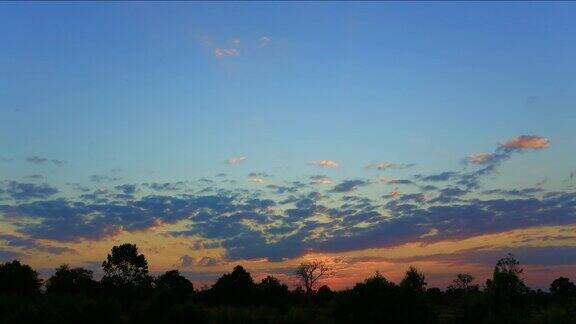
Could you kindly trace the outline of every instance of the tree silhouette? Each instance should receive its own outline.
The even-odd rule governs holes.
[[[147,260],[143,254],[138,254],[138,247],[134,244],[125,243],[121,245],[112,247],[111,254],[107,254],[107,259],[103,262],[102,267],[105,273],[102,279],[102,283],[107,286],[116,287],[123,287],[127,289],[134,288],[151,288],[152,278],[149,274]]]
[[[504,273],[510,275],[519,277],[523,273],[523,269],[521,268],[518,260],[516,260],[513,254],[509,253],[506,257],[498,260],[494,270],[495,273]]]
[[[400,284],[400,288],[408,292],[419,293],[423,293],[427,284],[425,281],[425,276],[421,273],[414,267],[410,266]]]
[[[93,276],[93,272],[89,270],[81,268],[71,268],[67,265],[61,265],[51,277],[46,281],[46,293],[68,293],[72,294],[83,293],[87,293],[95,288],[96,284],[92,277]]]
[[[194,290],[193,285],[189,280],[180,274],[178,270],[171,270],[161,275],[155,280],[156,288],[163,296],[168,295],[173,296],[180,299],[184,299],[192,295]]]
[[[304,286],[308,294],[312,293],[318,282],[322,278],[332,274],[332,270],[328,267],[324,261],[320,260],[312,260],[305,262],[301,263],[295,271],[295,274]]]
[[[306,287],[306,291],[300,286],[292,291],[276,277],[269,275],[256,284],[248,271],[238,264],[231,272],[222,275],[212,286],[195,292],[193,284],[177,270],[168,271],[151,280],[146,259],[132,243],[113,247],[103,264],[105,274],[100,282],[93,280],[91,270],[61,265],[46,282],[46,292],[42,293],[38,273],[29,266],[16,261],[0,263],[0,323],[191,323],[363,323],[394,324],[401,323],[575,323],[576,285],[567,278],[559,277],[550,284],[550,293],[528,289],[521,276],[525,272],[511,253],[496,263],[493,274],[482,291],[474,281],[474,277],[466,272],[458,274],[446,291],[427,287],[425,276],[414,267],[409,268],[399,285],[387,280],[378,272],[351,288],[336,292],[326,285],[315,288],[332,271],[322,262],[313,260],[300,265],[297,274]]]
[[[260,296],[259,298],[263,304],[278,304],[282,302],[285,302],[289,294],[288,286],[282,283],[275,277],[271,276],[267,276],[261,280],[261,281],[257,286]]]
[[[211,292],[213,301],[233,305],[244,305],[252,303],[256,287],[250,273],[245,270],[242,266],[237,265],[231,273],[227,273],[220,277],[212,287]]]
[[[479,286],[476,284],[472,284],[474,280],[474,278],[471,274],[467,273],[459,273],[456,277],[452,282],[452,284],[448,286],[448,290],[455,292],[468,292],[474,290],[478,290]]]
[[[487,322],[495,322],[518,323],[523,322],[528,318],[530,309],[527,306],[526,298],[529,291],[520,275],[524,272],[518,260],[512,254],[508,254],[505,258],[498,260],[494,269],[493,277],[487,280],[485,292],[488,304],[487,317]]]
[[[16,260],[0,264],[0,294],[5,294],[12,295],[10,294],[29,295],[38,294],[42,282],[38,277],[38,273],[31,268],[30,266],[23,264]]]
[[[561,298],[565,298],[567,299],[576,297],[576,285],[567,278],[565,277],[559,277],[552,282],[549,289],[552,294],[556,297]]]
[[[527,292],[528,290],[523,280],[520,276],[523,272],[523,271],[518,260],[516,260],[513,254],[508,254],[505,258],[499,259],[494,269],[493,275],[493,279],[488,279],[486,284],[487,290],[493,294],[509,299],[514,298]]]

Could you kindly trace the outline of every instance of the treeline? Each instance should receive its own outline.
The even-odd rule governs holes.
[[[410,267],[399,284],[389,281],[378,272],[350,289],[342,291],[333,291],[320,282],[333,272],[321,261],[305,262],[293,272],[303,285],[293,290],[273,276],[269,276],[256,283],[243,266],[236,266],[232,271],[221,276],[210,288],[195,290],[192,283],[175,269],[156,277],[149,275],[147,260],[132,243],[113,247],[102,265],[104,275],[100,281],[94,280],[92,270],[61,265],[45,283],[39,279],[38,273],[29,266],[16,261],[0,264],[0,323],[271,323],[576,323],[576,285],[567,278],[559,277],[550,284],[550,292],[529,289],[524,283],[519,262],[511,255],[499,260],[495,266],[493,276],[481,287],[470,274],[458,274],[446,291],[427,287],[425,276],[414,267]]]

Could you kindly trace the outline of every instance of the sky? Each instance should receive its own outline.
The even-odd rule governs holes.
[[[524,266],[527,284],[544,289],[559,275],[576,278],[576,100],[576,4],[568,2],[271,2],[81,2],[0,2],[0,262],[19,258],[48,276],[62,262],[93,269],[98,276],[101,263],[112,246],[131,241],[145,254],[154,273],[178,268],[197,285],[206,285],[238,263],[244,265],[257,279],[270,273],[294,286],[293,268],[303,260],[324,259],[336,272],[324,282],[337,289],[347,288],[377,271],[397,282],[410,264],[424,271],[430,285],[446,287],[458,272],[470,272],[483,284],[498,259],[512,252]]]

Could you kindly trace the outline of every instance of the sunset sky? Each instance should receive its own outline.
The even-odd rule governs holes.
[[[560,274],[576,280],[576,2],[361,3],[191,3],[128,2],[122,3],[0,2],[0,262],[19,258],[47,276],[61,263],[90,268],[99,276],[101,262],[114,244],[135,242],[148,259],[152,273],[179,268],[199,288],[241,263],[257,278],[271,273],[293,285],[293,267],[305,259],[324,258],[336,271],[326,282],[335,289],[346,288],[377,271],[397,282],[410,264],[420,268],[432,286],[445,287],[458,272],[472,272],[482,285],[497,260],[512,252],[525,268],[528,286],[545,289]]]

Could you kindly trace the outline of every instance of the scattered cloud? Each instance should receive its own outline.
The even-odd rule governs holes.
[[[47,198],[54,195],[59,192],[56,188],[44,183],[43,184],[25,183],[14,181],[8,181],[4,183],[5,189],[1,190],[13,199],[18,200],[43,199]]]
[[[49,159],[37,156],[26,157],[26,161],[35,164],[44,164],[49,161],[47,160]]]
[[[244,162],[246,159],[247,158],[243,156],[240,156],[236,157],[231,157],[225,160],[224,162],[227,164],[238,164]]]
[[[270,177],[270,175],[262,172],[251,172],[248,176],[248,181],[258,183],[263,183],[266,181],[265,179]]]
[[[485,234],[499,233],[522,228],[576,224],[576,192],[546,192],[533,189],[523,189],[493,192],[490,196],[473,195],[467,190],[456,187],[441,188],[424,193],[414,192],[403,194],[392,192],[385,196],[389,201],[382,205],[367,198],[350,194],[357,188],[369,184],[363,180],[346,180],[327,191],[349,195],[331,196],[327,206],[322,203],[326,197],[318,192],[300,193],[289,193],[288,198],[259,198],[260,190],[228,192],[222,191],[205,195],[153,195],[131,200],[88,203],[73,200],[57,199],[0,205],[0,211],[5,219],[18,226],[14,235],[35,240],[45,239],[63,242],[100,239],[115,236],[125,232],[140,231],[153,228],[159,223],[168,224],[185,221],[182,230],[168,233],[173,236],[200,237],[207,242],[215,242],[211,247],[225,248],[229,260],[263,258],[275,261],[303,255],[308,251],[333,252],[350,251],[367,248],[392,246],[412,242],[428,243],[445,240],[462,239]],[[211,260],[195,261],[199,264],[211,264]],[[435,235],[425,235],[434,231]]]
[[[169,182],[159,183],[155,182],[149,183],[143,183],[142,185],[147,188],[156,191],[176,191],[182,189],[186,182],[180,181],[177,182]]]
[[[137,186],[133,184],[125,184],[116,186],[114,188],[123,193],[129,195],[135,194],[137,190]]]
[[[90,176],[90,181],[98,183],[107,182],[116,182],[121,180],[123,178],[118,177],[103,175],[94,175]]]
[[[311,181],[310,184],[315,185],[323,185],[332,184],[333,182],[333,181],[330,177],[323,175],[313,175],[311,176],[310,177]]]
[[[411,181],[413,180],[405,179],[384,179],[386,178],[382,179],[383,182],[388,184],[403,185],[415,185],[415,182]]]
[[[369,184],[367,181],[361,180],[346,180],[338,184],[331,189],[332,192],[339,193],[350,192],[355,190],[359,187],[361,186],[365,186]]]

